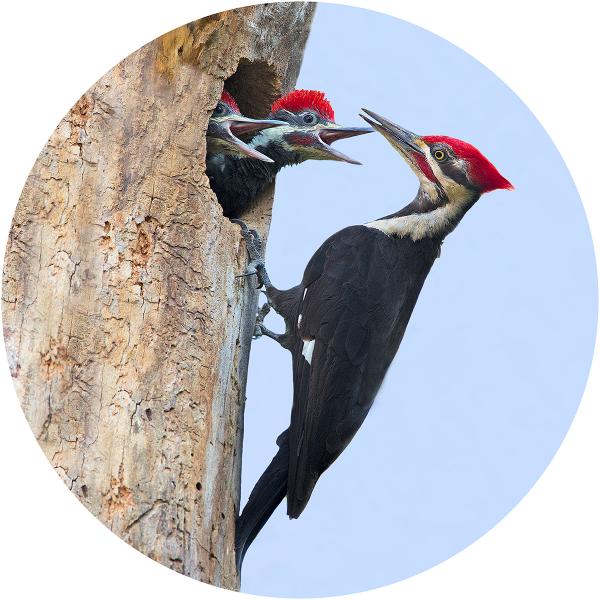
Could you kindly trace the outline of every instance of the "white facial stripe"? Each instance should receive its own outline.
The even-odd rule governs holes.
[[[313,352],[314,350],[315,340],[303,340],[303,347],[302,354],[305,358],[309,365],[311,364]]]
[[[278,126],[261,130],[248,144],[254,148],[261,147],[268,147],[274,139],[280,139],[280,145],[289,150],[290,147],[285,140],[284,135],[293,131],[292,126]]]
[[[438,180],[451,204],[456,202],[461,204],[470,199],[472,193],[463,186],[444,174],[439,164],[431,154],[430,147],[423,143],[423,149],[425,153],[427,161],[431,168],[435,176]]]
[[[296,152],[301,151],[303,159],[324,160],[331,159],[331,155],[327,153],[328,144],[322,143],[319,145],[295,146],[287,141],[285,136],[289,133],[298,131],[298,129],[291,126],[279,126],[277,127],[269,128],[261,131],[258,135],[253,138],[249,145],[254,148],[261,147],[268,147],[276,139],[279,146],[289,152]],[[315,127],[307,128],[302,131],[310,133],[326,127],[323,125],[319,125]]]
[[[420,185],[421,189],[425,192],[430,199],[435,202],[439,197],[439,190],[435,183],[428,178],[423,174],[419,177],[420,181]]]
[[[454,182],[444,174],[440,167],[438,162],[432,157],[430,148],[424,143],[424,150],[426,159],[432,170],[436,178],[442,186],[445,189]]]

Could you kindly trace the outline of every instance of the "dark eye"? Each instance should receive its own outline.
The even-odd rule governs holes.
[[[225,112],[225,108],[220,102],[216,107],[213,112],[213,115],[218,116],[223,115]]]
[[[446,153],[442,150],[440,149],[436,149],[433,154],[435,159],[440,162],[446,159],[447,157]]]
[[[315,124],[317,121],[317,116],[312,113],[303,113],[302,118],[303,122],[307,124]]]

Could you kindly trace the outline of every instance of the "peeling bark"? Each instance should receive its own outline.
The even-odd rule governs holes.
[[[133,53],[98,81],[76,104],[56,128],[30,174],[16,210],[6,252],[3,285],[4,334],[12,376],[27,419],[50,462],[83,504],[116,534],[153,559],[191,577],[231,589],[239,588],[233,552],[234,525],[239,506],[242,417],[248,357],[257,299],[253,283],[237,276],[246,265],[246,252],[237,227],[223,217],[204,172],[206,125],[226,79],[245,114],[265,116],[273,99],[294,86],[315,6],[307,3],[282,3],[248,7],[207,17],[170,32]],[[265,235],[269,229],[272,189],[245,219]]]

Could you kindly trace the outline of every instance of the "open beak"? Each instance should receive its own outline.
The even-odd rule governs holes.
[[[211,138],[218,141],[221,147],[225,146],[236,153],[266,162],[274,162],[271,158],[259,152],[240,139],[238,136],[250,135],[262,130],[288,124],[283,121],[273,120],[267,119],[263,120],[253,119],[239,115],[232,115],[220,120],[214,119],[210,119],[207,134],[207,138]]]
[[[360,165],[361,163],[349,157],[331,146],[332,143],[338,140],[344,139],[373,132],[370,127],[343,127],[336,124],[331,124],[315,130],[315,135],[320,143],[319,148],[328,155],[327,157],[333,160],[343,161],[352,164]]]
[[[230,131],[233,135],[238,137],[253,134],[264,129],[280,126],[285,126],[289,124],[285,121],[270,119],[254,119],[240,115],[234,115],[229,119],[230,127]]]
[[[369,116],[358,115],[385,137],[393,146],[404,154],[409,156],[413,153],[424,155],[424,151],[420,145],[422,143],[419,136],[399,126],[378,114],[364,108],[362,110]]]

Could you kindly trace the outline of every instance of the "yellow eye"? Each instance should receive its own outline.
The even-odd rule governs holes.
[[[434,155],[435,159],[439,161],[443,160],[446,156],[445,152],[441,150],[436,150],[434,153]]]

